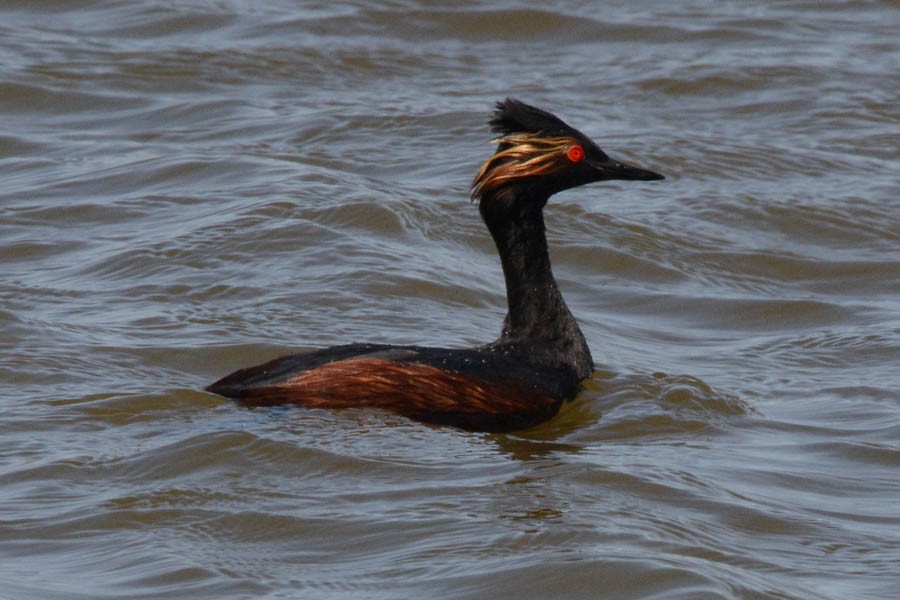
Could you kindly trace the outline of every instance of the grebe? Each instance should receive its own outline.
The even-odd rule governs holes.
[[[323,408],[373,407],[391,410],[419,421],[481,431],[509,431],[531,427],[556,415],[563,401],[577,396],[581,381],[592,374],[593,361],[585,339],[563,298],[552,275],[542,211],[550,196],[566,189],[602,180],[661,180],[664,176],[611,159],[589,138],[550,113],[510,98],[498,103],[489,124],[499,136],[497,152],[483,164],[473,182],[470,194],[499,251],[507,291],[508,311],[498,340],[470,350],[354,343],[283,357],[254,367],[239,370],[210,385],[206,390],[253,405],[295,404]]]

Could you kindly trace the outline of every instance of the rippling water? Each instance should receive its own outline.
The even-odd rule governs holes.
[[[625,8],[562,0],[531,5],[490,2],[83,2],[5,2],[0,10],[0,345],[0,597],[11,599],[164,598],[889,598],[900,588],[900,219],[899,12],[893,2],[631,2]],[[485,122],[493,102],[509,94],[553,110],[615,154],[667,174],[666,182],[594,185],[555,196],[546,214],[556,275],[599,363],[584,392],[551,422],[518,434],[486,435],[426,426],[375,411],[250,410],[197,390],[229,371],[292,351],[359,340],[464,347],[494,338],[505,310],[498,259],[466,191],[476,168],[492,151]]]

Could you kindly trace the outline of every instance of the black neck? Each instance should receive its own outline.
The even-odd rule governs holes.
[[[547,199],[498,199],[487,197],[480,201],[480,212],[497,246],[505,278],[509,311],[498,343],[510,343],[521,346],[541,361],[561,362],[574,369],[579,379],[589,376],[594,366],[585,339],[559,290],[551,269],[542,209]]]

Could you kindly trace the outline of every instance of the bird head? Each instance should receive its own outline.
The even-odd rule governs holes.
[[[615,179],[628,180],[654,180],[665,179],[662,175],[611,158],[592,140],[551,113],[510,98],[496,104],[495,112],[489,123],[492,130],[500,136],[495,140],[498,146],[494,155],[484,163],[473,181],[471,192],[473,200],[500,199],[509,200],[513,197],[526,197],[538,199],[542,204],[555,193],[592,182]]]

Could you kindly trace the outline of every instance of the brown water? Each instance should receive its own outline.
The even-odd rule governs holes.
[[[631,2],[624,8],[579,1],[549,0],[525,9],[498,2],[18,2],[0,7],[0,551],[0,596],[6,600],[126,598],[620,598],[885,599],[900,590],[900,92],[900,12],[895,2]],[[546,211],[556,275],[598,361],[596,374],[556,419],[531,431],[499,436],[430,427],[372,411],[249,410],[197,390],[227,372],[292,351],[354,341],[466,346],[492,340],[506,311],[498,259],[466,191],[475,170],[492,150],[485,122],[493,102],[509,95],[549,108],[599,141],[610,153],[665,173],[665,182],[594,185],[558,195]]]

